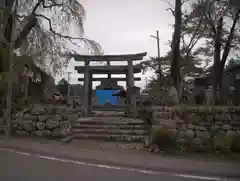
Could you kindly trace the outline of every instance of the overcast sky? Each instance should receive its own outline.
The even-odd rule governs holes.
[[[86,11],[86,18],[84,26],[85,28],[85,36],[90,39],[92,39],[100,43],[103,48],[105,54],[126,54],[133,53],[148,52],[148,56],[146,58],[150,56],[157,56],[156,40],[150,37],[151,34],[156,34],[156,30],[159,30],[160,34],[160,46],[162,55],[166,53],[169,49],[167,42],[172,38],[172,29],[170,25],[173,23],[173,18],[170,13],[166,11],[168,5],[162,0],[80,0]],[[141,82],[137,82],[136,85],[142,87],[145,85],[145,77],[150,77],[152,72],[148,72],[147,75],[139,75],[143,77]],[[78,75],[73,73],[71,77],[71,83],[76,83]],[[73,71],[74,69],[75,62],[71,61],[68,71]],[[125,83],[120,82],[121,86]]]

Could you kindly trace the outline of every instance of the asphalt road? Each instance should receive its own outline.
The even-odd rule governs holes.
[[[205,180],[213,180],[215,179],[201,178],[202,177],[194,178],[186,178],[189,176],[174,175],[176,174],[159,173],[149,172],[145,173],[140,170],[132,170],[125,168],[111,167],[109,166],[89,164],[80,162],[61,159],[50,157],[44,157],[39,155],[35,155],[5,151],[0,151],[0,180],[3,181],[147,181],[182,181]]]

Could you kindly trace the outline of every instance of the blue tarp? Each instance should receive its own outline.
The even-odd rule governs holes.
[[[118,96],[113,96],[111,95],[119,90],[96,90],[96,95],[98,102],[98,104],[103,105],[107,103],[109,103],[113,105],[117,105],[118,103]]]

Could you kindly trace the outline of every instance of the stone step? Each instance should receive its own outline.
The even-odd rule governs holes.
[[[95,111],[91,113],[90,112],[88,116],[95,117],[112,117],[115,116],[113,117],[117,116],[121,116],[121,117],[125,115],[125,113],[121,111]]]
[[[86,117],[81,117],[77,119],[81,119],[86,120],[98,119],[102,120],[106,119],[111,120],[109,119],[116,120],[140,120],[137,118],[132,118],[121,116],[88,116]]]
[[[126,141],[130,142],[143,141],[145,135],[148,135],[148,130],[146,126],[144,121],[139,119],[128,118],[121,116],[120,116],[115,113],[113,114],[111,113],[107,115],[109,116],[98,116],[84,117],[80,118],[73,122],[72,123],[72,129],[73,135],[63,139],[62,141],[67,142],[69,142],[74,139],[88,139],[109,141],[113,140],[118,141]]]
[[[74,124],[78,124],[78,123],[82,124],[86,123],[84,124],[102,124],[119,125],[132,125],[136,124],[143,125],[144,123],[144,121],[138,119],[134,119],[118,117],[83,117],[85,118],[80,118],[76,120],[76,121],[72,123]]]
[[[162,106],[152,106],[151,109],[159,112],[172,112],[173,110],[173,108],[172,107]]]
[[[148,133],[148,131],[146,130],[132,130],[128,129],[130,130],[113,129],[93,129],[89,128],[85,129],[77,129],[76,128],[72,129],[73,134],[74,133],[85,134],[101,134],[118,135],[147,135]]]
[[[154,112],[152,116],[155,118],[170,119],[174,117],[172,116],[174,116],[172,112]]]
[[[115,107],[111,106],[100,106],[94,105],[93,104],[92,109],[95,113],[95,111],[101,112],[112,111],[121,112],[119,111],[123,112],[125,108],[125,105],[119,106],[113,106]]]
[[[111,141],[115,141],[132,142],[143,142],[145,136],[140,136],[130,135],[132,136],[126,135],[121,135],[113,134],[115,135],[103,134],[74,134],[74,135],[67,137],[63,139],[60,140],[63,142],[70,142],[75,139],[85,139],[98,140]]]
[[[148,128],[144,125],[140,124],[141,125],[137,124],[133,125],[117,124],[113,125],[115,124],[110,125],[112,124],[103,124],[99,125],[95,124],[89,124],[75,123],[77,124],[72,124],[72,127],[75,128],[79,128],[83,129],[86,128],[99,129],[103,128],[101,129],[124,129],[129,130],[127,129],[132,130],[132,129],[136,130],[140,130],[139,129],[145,130]]]

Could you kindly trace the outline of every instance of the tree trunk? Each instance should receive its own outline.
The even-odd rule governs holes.
[[[181,8],[182,4],[181,0],[175,0],[175,22],[173,38],[172,45],[172,54],[171,71],[171,75],[174,87],[175,87],[179,94],[180,88],[180,44],[181,34],[182,16],[182,10]]]
[[[13,72],[13,44],[11,39],[11,42],[9,44],[9,64],[8,79],[9,77],[8,84],[6,98],[6,107],[5,128],[5,138],[8,139],[9,139],[11,130],[12,114],[12,104],[13,86],[12,78]],[[11,34],[13,34],[12,32]]]
[[[14,45],[14,49],[16,49],[20,48],[20,47],[24,40],[25,40],[32,29],[37,23],[37,18],[34,16],[30,16],[28,20],[28,22],[24,27],[22,31],[21,31],[19,35],[15,41]]]
[[[213,71],[212,88],[213,104],[219,103],[218,102],[218,97],[217,93],[218,89],[218,80],[219,70],[219,66],[221,59],[221,41],[223,25],[223,17],[221,17],[218,21],[218,26],[217,24],[216,32],[214,40],[214,60]]]
[[[218,82],[221,95],[221,99],[222,101],[222,97],[226,95],[223,94],[222,85],[223,77],[223,73],[226,61],[227,61],[228,56],[231,49],[231,44],[234,37],[234,34],[237,22],[239,19],[239,14],[240,12],[237,12],[236,16],[234,18],[232,26],[230,30],[230,32],[226,43],[224,49],[223,55],[221,61],[219,65],[219,69]]]

